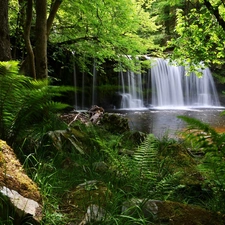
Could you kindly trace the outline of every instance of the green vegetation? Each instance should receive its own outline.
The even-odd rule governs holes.
[[[90,204],[95,204],[105,208],[106,214],[101,224],[129,224],[133,223],[140,224],[148,224],[148,219],[154,224],[152,216],[146,218],[140,208],[135,208],[128,214],[121,213],[121,207],[128,199],[151,199],[164,200],[191,204],[201,206],[213,212],[225,213],[225,205],[223,205],[225,179],[224,174],[224,134],[219,134],[207,125],[191,118],[182,117],[196,132],[187,133],[186,143],[164,138],[160,141],[151,134],[142,134],[138,132],[132,132],[127,129],[123,121],[117,120],[116,124],[117,128],[113,130],[112,126],[85,124],[77,120],[65,123],[57,113],[67,106],[52,100],[68,89],[64,87],[60,89],[47,85],[42,81],[38,82],[18,74],[17,64],[13,63],[1,63],[1,120],[1,138],[11,142],[17,154],[23,162],[27,172],[38,185],[43,196],[44,214],[43,224],[66,224],[70,222],[78,222],[83,219],[86,211]],[[109,123],[109,118],[106,113],[105,124]],[[201,157],[194,156],[201,151]],[[171,213],[172,208],[164,209]],[[117,129],[121,124],[121,130]]]
[[[127,132],[120,134],[113,134],[107,131],[102,127],[91,125],[87,126],[77,121],[72,124],[73,129],[76,129],[77,133],[75,143],[83,143],[78,147],[72,145],[71,141],[62,143],[61,149],[55,149],[49,142],[45,144],[48,148],[40,149],[34,153],[27,156],[25,166],[30,174],[40,187],[44,198],[44,203],[46,216],[44,220],[44,224],[65,224],[69,221],[77,222],[82,220],[89,204],[96,204],[102,206],[106,211],[106,216],[100,224],[148,224],[148,219],[145,218],[141,210],[136,209],[131,215],[121,214],[121,207],[123,203],[130,199],[151,199],[164,200],[168,201],[168,205],[163,209],[164,215],[168,209],[168,214],[173,212],[173,207],[183,209],[182,205],[176,206],[177,203],[169,203],[171,201],[198,206],[200,206],[213,212],[225,213],[225,208],[223,204],[224,190],[224,172],[223,157],[220,158],[214,151],[212,154],[211,150],[215,143],[208,143],[208,147],[204,148],[205,155],[197,156],[197,152],[202,151],[202,146],[197,146],[202,136],[198,136],[190,142],[185,143],[169,139],[158,140],[151,134],[147,136],[141,144],[131,138],[134,134]],[[188,221],[195,213],[199,215],[198,209],[192,212],[187,209],[188,214],[182,216]],[[76,186],[86,182],[85,189],[80,189]],[[93,180],[98,181],[97,183],[89,184]],[[197,124],[195,128],[201,129]],[[190,151],[190,143],[193,145]],[[205,215],[206,214],[202,214],[202,219]],[[178,221],[182,221],[181,217]]]
[[[225,205],[223,204],[225,179],[224,174],[224,135],[218,133],[207,125],[192,118],[180,117],[190,125],[191,131],[197,131],[181,134],[185,136],[185,142],[164,138],[160,140],[155,138],[153,134],[144,134],[127,130],[122,126],[123,131],[102,125],[85,124],[77,120],[65,123],[56,112],[64,108],[63,104],[53,101],[65,88],[56,91],[51,85],[44,86],[43,81],[39,82],[28,79],[18,74],[17,67],[14,63],[1,63],[1,84],[4,91],[1,92],[1,139],[6,138],[9,142],[11,136],[16,137],[12,143],[17,154],[24,163],[27,173],[38,185],[43,196],[44,212],[43,224],[67,224],[71,222],[77,223],[82,220],[88,207],[93,204],[103,207],[106,213],[100,224],[149,224],[149,220],[153,225],[155,219],[154,214],[146,218],[141,209],[141,205],[137,208],[128,205],[128,213],[121,213],[121,208],[124,203],[132,199],[138,203],[139,199],[166,201],[168,205],[161,206],[163,210],[158,213],[163,217],[173,214],[173,210],[187,210],[186,216],[181,213],[175,219],[178,225],[183,218],[188,221],[194,212],[200,213],[198,207],[194,210],[186,208],[189,204],[202,207],[212,212],[207,214],[210,219],[218,217],[218,212],[225,214]],[[28,109],[22,118],[16,116],[25,109]],[[40,102],[39,106],[34,105],[34,96],[36,96],[35,100]],[[12,108],[10,102],[12,98],[16,107]],[[40,91],[49,88],[46,92]],[[206,215],[202,214],[199,220]],[[116,126],[120,125],[118,119]],[[181,202],[188,205],[184,207]],[[105,121],[110,120],[107,116]],[[12,113],[8,114],[9,109]]]
[[[50,85],[50,80],[34,80],[19,74],[18,67],[18,62],[0,62],[0,90],[1,88],[0,97],[0,135],[2,139],[6,141],[12,146],[16,143],[22,143],[25,136],[30,142],[33,138],[33,144],[41,137],[37,134],[44,134],[50,130],[57,129],[57,124],[59,121],[56,116],[56,113],[70,106],[53,100],[63,95],[63,93],[74,90],[74,88],[61,86],[61,87]]]
[[[99,72],[103,64],[110,61],[118,71],[130,69],[136,72],[147,66],[145,61],[141,63],[136,59],[136,55],[143,55],[169,57],[181,64],[188,65],[191,71],[203,66],[212,66],[221,69],[225,61],[224,48],[225,15],[224,2],[219,0],[184,1],[146,0],[112,0],[80,1],[72,2],[67,0],[41,1],[36,5],[29,1],[12,1],[2,7],[4,18],[1,23],[0,30],[4,33],[0,37],[4,42],[0,47],[0,60],[16,59],[20,61],[0,62],[0,138],[12,146],[30,176],[39,186],[43,196],[44,214],[43,224],[65,224],[80,222],[90,204],[101,205],[106,211],[106,216],[100,224],[154,224],[154,215],[146,219],[140,205],[134,209],[131,206],[131,213],[120,213],[123,203],[131,199],[153,199],[168,201],[168,207],[164,208],[163,218],[178,211],[183,217],[172,224],[180,225],[184,215],[178,210],[191,204],[203,207],[215,213],[225,214],[224,192],[225,188],[224,144],[225,138],[224,134],[220,134],[206,124],[192,118],[180,117],[190,125],[190,129],[181,134],[181,140],[173,140],[166,137],[159,140],[151,134],[133,133],[117,120],[110,124],[112,117],[105,116],[101,125],[85,124],[77,120],[72,123],[66,123],[60,116],[69,106],[58,101],[67,91],[74,91],[73,88],[53,85],[56,79],[48,78],[48,65],[52,76],[61,78],[62,82],[71,77],[74,66],[78,66],[81,73],[86,73],[94,61]],[[109,95],[109,90],[117,90],[116,86],[108,84],[108,78],[109,74],[100,73],[105,77],[105,83],[98,86],[102,96]],[[19,67],[25,74],[37,79],[32,79],[19,73]],[[5,217],[1,224],[12,224]],[[193,215],[192,211],[189,217],[185,217],[186,222]],[[215,216],[209,214],[206,221]],[[198,210],[194,207],[196,215],[200,215]],[[78,185],[84,183],[84,189]],[[47,66],[47,52],[49,62]],[[6,37],[10,36],[10,42]]]

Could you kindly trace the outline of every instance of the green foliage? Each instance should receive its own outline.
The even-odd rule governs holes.
[[[205,178],[205,184],[213,190],[214,194],[214,199],[212,200],[213,204],[211,207],[215,210],[225,211],[225,206],[222,199],[224,199],[225,193],[225,165],[224,161],[225,149],[225,135],[223,132],[222,134],[218,133],[212,128],[208,125],[194,118],[183,116],[178,116],[183,120],[189,125],[188,130],[183,134],[188,142],[192,143],[193,152],[202,152],[203,156],[202,157],[202,162],[199,166],[199,170],[204,174]],[[216,209],[215,204],[217,207]]]
[[[39,139],[43,134],[59,125],[56,124],[57,118],[56,113],[68,107],[69,105],[54,101],[54,98],[60,96],[64,93],[73,89],[69,87],[59,87],[50,85],[49,80],[41,80],[37,81],[19,74],[17,62],[0,62],[0,90],[1,88],[0,97],[0,138],[7,141],[8,143],[12,145],[18,141],[23,141],[25,139]]]
[[[131,0],[133,1],[124,0],[119,2],[114,0],[109,0],[105,1],[99,0],[93,2],[87,1],[77,1],[73,4],[69,1],[65,0],[62,5],[58,13],[58,15],[54,23],[54,28],[49,40],[55,43],[60,43],[76,53],[76,60],[79,62],[80,68],[85,68],[85,65],[89,63],[92,58],[96,59],[96,65],[97,67],[108,59],[119,62],[119,64],[125,67],[128,67],[137,71],[137,67],[135,57],[141,54],[145,54],[150,50],[158,48],[158,47],[154,42],[154,37],[150,35],[155,32],[160,26],[156,24],[156,16],[151,18],[149,17],[149,13],[144,10],[141,6],[142,4],[138,1]],[[131,55],[133,60],[129,60]]]
[[[190,71],[196,71],[197,65],[202,62],[205,64],[200,66],[209,66],[212,64],[218,64],[216,65],[224,64],[225,60],[224,50],[224,32],[223,28],[219,25],[214,16],[207,10],[205,6],[203,6],[199,9],[194,8],[187,14],[185,14],[185,11],[180,9],[177,10],[177,19],[176,32],[178,36],[172,39],[169,43],[169,47],[173,47],[174,49],[171,57],[181,64],[189,67]]]
[[[185,192],[189,188],[182,182],[186,177],[190,177],[192,174],[188,168],[194,161],[192,157],[174,140],[165,139],[161,140],[156,139],[152,134],[147,135],[141,143],[134,141],[134,135],[128,132],[117,134],[106,131],[103,126],[87,125],[77,122],[72,123],[68,130],[63,130],[71,134],[67,135],[61,133],[63,132],[55,131],[61,138],[53,138],[58,145],[62,141],[61,149],[51,144],[43,141],[43,150],[46,146],[50,151],[38,151],[28,156],[25,165],[30,176],[38,183],[44,197],[44,212],[46,216],[43,224],[61,224],[62,222],[69,223],[72,219],[77,219],[77,214],[73,212],[78,209],[80,214],[84,213],[75,203],[66,205],[64,201],[67,194],[72,192],[77,185],[86,181],[95,180],[103,182],[109,189],[112,196],[105,206],[107,213],[107,217],[100,224],[149,224],[141,209],[141,205],[137,207],[137,211],[131,215],[121,214],[121,205],[126,201],[132,199],[152,199],[182,201],[189,202],[189,196]],[[195,203],[199,201],[198,192],[195,192]],[[72,142],[79,146],[83,150],[81,152]],[[65,141],[68,136],[69,141]],[[71,139],[73,133],[73,139]]]
[[[147,136],[147,137],[138,148],[138,149],[135,151],[134,156],[135,163],[139,171],[139,176],[141,180],[141,181],[148,180],[148,183],[150,179],[154,184],[156,182],[157,176],[157,167],[158,169],[157,160],[156,140],[154,136],[154,135],[151,134]]]

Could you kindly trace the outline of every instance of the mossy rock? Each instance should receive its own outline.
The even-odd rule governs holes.
[[[166,225],[218,225],[224,225],[225,223],[225,215],[218,213],[211,212],[205,209],[201,208],[197,206],[179,203],[175,202],[165,201],[166,202],[161,202],[157,203],[158,209],[157,219],[156,220],[154,224],[159,225],[163,224]]]
[[[145,224],[164,225],[225,225],[225,215],[218,213],[212,212],[198,206],[189,204],[184,204],[176,202],[169,201],[165,201],[146,199],[131,199],[123,203],[123,214],[137,218],[142,217],[149,222]]]
[[[62,206],[61,206],[63,210],[66,210],[70,218],[70,221],[75,220],[74,222],[82,220],[85,214],[88,207],[93,204],[104,208],[112,197],[112,194],[108,187],[103,182],[95,180],[91,180],[93,181],[87,181],[77,186],[73,189],[71,190],[64,196]]]
[[[23,169],[22,166],[13,151],[13,149],[8,146],[5,141],[0,140],[0,187],[6,186],[8,188],[16,191],[24,197],[31,199],[40,203],[42,202],[41,196],[38,187],[27,175]]]
[[[183,145],[179,143],[172,143],[160,149],[159,154],[160,159],[164,161],[164,165],[166,165],[167,170],[171,173],[175,173],[181,171],[182,171],[182,174],[180,178],[180,183],[184,185],[197,185],[202,184],[203,178],[201,174],[198,170],[197,167],[198,163],[196,159],[194,158],[193,157]]]
[[[116,134],[121,134],[130,130],[129,125],[128,119],[119,114],[113,113],[104,113],[103,116],[100,121],[101,126],[109,132]]]

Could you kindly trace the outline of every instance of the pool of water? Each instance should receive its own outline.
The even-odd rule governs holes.
[[[128,118],[129,124],[131,129],[148,133],[152,133],[156,135],[155,136],[160,138],[166,135],[170,137],[175,137],[177,132],[182,130],[188,125],[176,116],[183,115],[188,116],[196,118],[205,123],[207,123],[217,130],[221,132],[225,131],[225,115],[222,115],[223,112],[225,112],[225,108],[199,109],[181,109],[171,110],[173,109],[167,110],[165,109],[135,110],[130,111],[126,110],[120,110],[119,112],[125,115],[126,118]]]

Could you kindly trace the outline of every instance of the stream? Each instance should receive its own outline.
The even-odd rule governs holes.
[[[132,111],[130,110],[119,110],[118,112],[125,115],[126,118],[128,118],[130,129],[144,132],[149,133],[153,133],[156,137],[161,138],[165,135],[172,138],[176,138],[176,131],[180,131],[186,127],[186,123],[180,119],[176,117],[179,115],[183,115],[193,117],[205,123],[209,124],[218,131],[225,132],[225,115],[222,115],[222,112],[225,112],[225,108],[220,108],[200,109],[191,109],[171,110],[173,109],[167,110],[159,110],[155,109],[137,110]]]

